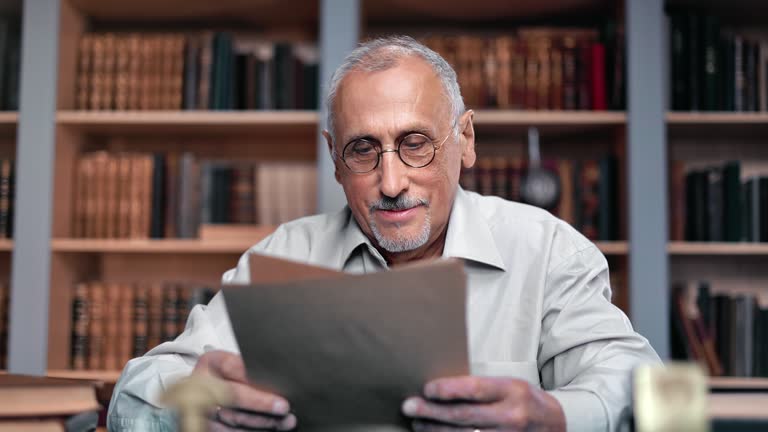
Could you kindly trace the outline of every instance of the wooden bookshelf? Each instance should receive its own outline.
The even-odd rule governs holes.
[[[0,111],[0,134],[4,135],[15,134],[16,129],[18,122],[18,112]]]
[[[276,133],[309,134],[313,136],[316,131],[319,114],[315,111],[144,111],[93,111],[59,110],[56,116],[58,125],[76,131],[86,133],[113,134],[122,133],[141,134],[164,133],[168,132],[179,133],[234,134],[253,133],[275,134]]]
[[[597,241],[599,242],[595,242],[596,246],[600,249],[603,254],[608,255],[624,255],[628,254],[629,250],[629,243],[626,241],[619,241],[603,242]]]
[[[711,242],[670,242],[668,246],[668,252],[673,255],[740,255],[755,256],[768,255],[768,243],[747,243]]]
[[[12,239],[0,239],[0,252],[9,252],[13,250],[14,243]]]

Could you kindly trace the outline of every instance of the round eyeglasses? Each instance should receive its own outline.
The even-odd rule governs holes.
[[[420,133],[410,133],[398,139],[396,149],[383,149],[380,143],[366,139],[357,139],[350,142],[345,146],[341,157],[345,164],[352,172],[360,174],[371,172],[377,168],[384,153],[392,152],[397,153],[401,161],[406,165],[413,168],[424,168],[434,160],[436,152],[454,132],[452,130],[445,138],[438,143],[430,138]]]

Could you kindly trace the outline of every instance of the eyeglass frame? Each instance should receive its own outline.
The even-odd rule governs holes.
[[[445,138],[441,140],[439,144],[434,144],[435,141],[422,133],[416,132],[405,135],[397,139],[397,147],[394,149],[384,149],[380,142],[377,147],[375,144],[374,148],[377,153],[377,159],[375,164],[370,170],[364,171],[356,171],[349,166],[344,155],[348,147],[360,141],[364,141],[364,139],[356,139],[351,141],[345,145],[340,156],[335,150],[334,152],[344,163],[344,164],[352,173],[359,174],[367,174],[376,170],[381,162],[382,154],[392,152],[397,153],[398,157],[406,166],[417,169],[424,168],[430,165],[434,160],[438,150],[443,146],[450,136],[456,132],[455,128],[458,122],[458,118],[453,123],[451,127],[451,131],[447,134]],[[433,153],[431,158],[426,164],[419,166],[413,166],[404,160],[400,152],[400,148],[404,139],[413,135],[420,135],[426,138],[433,147]]]

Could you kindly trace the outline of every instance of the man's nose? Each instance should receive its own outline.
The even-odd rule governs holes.
[[[397,197],[401,193],[407,190],[409,183],[407,172],[408,168],[400,158],[396,150],[385,150],[381,152],[380,171],[380,189],[382,194],[392,198]]]

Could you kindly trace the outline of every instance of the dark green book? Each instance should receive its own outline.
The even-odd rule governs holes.
[[[726,164],[723,170],[724,198],[724,240],[731,242],[743,241],[742,214],[742,210],[743,204],[742,199],[741,182],[740,178],[741,174],[740,161],[731,161]]]
[[[700,37],[701,28],[699,15],[692,13],[686,14],[687,28],[686,40],[688,41],[688,48],[685,54],[688,62],[688,75],[687,79],[689,104],[688,109],[694,111],[698,111],[703,108],[702,104],[701,87],[703,72],[701,67],[702,61]]]
[[[687,78],[689,74],[687,58],[688,42],[686,37],[687,31],[687,24],[686,15],[682,13],[672,13],[670,16],[670,57],[671,72],[672,110],[685,111],[690,109],[689,104],[688,87]]]
[[[617,222],[616,212],[617,204],[616,193],[617,177],[616,179],[617,164],[616,160],[612,155],[608,155],[601,158],[599,162],[599,167],[600,171],[598,197],[599,202],[598,215],[598,239],[602,241],[610,241],[617,240]]]
[[[275,109],[294,109],[294,79],[295,67],[291,44],[286,42],[277,42],[274,48],[274,70],[275,96],[276,100]]]
[[[718,20],[712,16],[707,15],[702,18],[703,28],[702,34],[703,38],[703,110],[712,111],[718,110],[720,106],[719,89],[719,83],[721,72],[721,63],[719,47],[720,32],[720,28]]]

